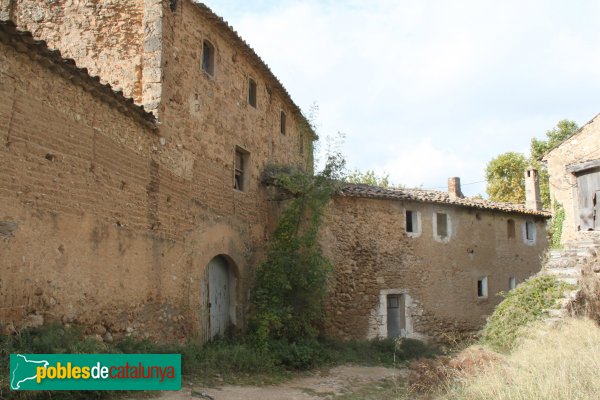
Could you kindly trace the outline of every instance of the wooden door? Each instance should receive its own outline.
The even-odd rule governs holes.
[[[229,327],[231,322],[230,317],[230,290],[229,267],[226,259],[222,257],[214,257],[208,265],[208,281],[209,303],[210,325],[210,336],[211,338],[217,335],[224,335]]]
[[[600,219],[600,215],[596,216],[595,208],[597,204],[596,197],[596,192],[600,190],[600,168],[596,167],[582,171],[576,175],[577,177],[578,198],[579,212],[579,230],[584,231],[600,229],[600,222],[595,221]]]

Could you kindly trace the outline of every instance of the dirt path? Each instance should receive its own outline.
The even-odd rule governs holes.
[[[259,387],[253,386],[225,386],[217,388],[186,387],[179,392],[163,392],[155,399],[164,400],[190,400],[207,399],[211,397],[215,400],[321,400],[355,392],[366,386],[405,377],[406,369],[395,369],[379,367],[340,366],[320,373],[314,376],[297,378],[279,385]],[[134,400],[137,398],[130,398],[126,400]],[[206,393],[209,397],[203,396]]]

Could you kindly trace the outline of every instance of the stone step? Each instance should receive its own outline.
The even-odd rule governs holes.
[[[579,264],[578,260],[569,258],[557,258],[553,259],[550,259],[546,262],[545,267],[548,268],[569,268],[577,266]]]
[[[600,242],[599,242],[592,240],[576,240],[578,241],[568,242],[563,245],[563,248],[584,247],[600,247]]]
[[[580,277],[581,275],[581,270],[577,268],[561,268],[557,269],[547,268],[546,273],[551,275],[565,277]]]
[[[565,277],[557,276],[557,279],[562,282],[572,285],[578,285],[579,281],[579,279],[578,278],[570,277]]]

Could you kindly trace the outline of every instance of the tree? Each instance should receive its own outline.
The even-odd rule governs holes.
[[[550,208],[549,179],[546,167],[541,163],[541,159],[547,152],[573,135],[578,129],[578,125],[574,121],[563,119],[552,129],[545,132],[546,140],[533,138],[531,142],[529,158],[520,153],[509,152],[500,155],[489,162],[486,168],[487,191],[491,200],[518,203],[524,203],[525,199],[524,192],[524,169],[530,165],[538,170],[541,198],[544,208]]]
[[[361,184],[365,184],[373,186],[387,188],[389,185],[389,174],[386,174],[379,176],[372,170],[368,170],[364,173],[356,169],[345,178],[348,183]]]
[[[487,181],[487,185],[486,189],[491,201],[519,203],[524,203],[525,199],[524,176],[524,172],[528,164],[527,158],[522,153],[508,152],[500,155],[490,161],[486,166],[485,175]]]
[[[535,138],[531,139],[530,156],[530,164],[538,170],[539,183],[540,187],[540,195],[544,208],[549,209],[551,205],[549,186],[549,176],[546,166],[541,163],[541,158],[550,150],[572,136],[579,128],[576,122],[564,119],[557,123],[556,127],[550,130],[545,133],[547,140],[542,140]]]
[[[573,135],[579,128],[576,122],[571,120],[563,119],[557,123],[556,127],[545,132],[547,140],[542,140],[535,138],[531,139],[530,155],[532,160],[540,161],[544,154]]]

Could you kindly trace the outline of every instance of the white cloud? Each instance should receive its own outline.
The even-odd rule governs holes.
[[[514,0],[400,1],[394,0],[350,1],[260,1],[258,8],[246,2],[226,0],[229,15],[224,15],[270,66],[302,108],[307,109],[314,100],[320,105],[321,136],[341,131],[347,133],[346,148],[349,165],[364,169],[387,170],[395,182],[426,187],[445,185],[447,176],[458,175],[465,181],[481,180],[486,161],[503,151],[527,151],[531,137],[540,136],[563,117],[585,123],[600,110],[600,23],[600,3],[588,0],[575,4],[556,0]]]

